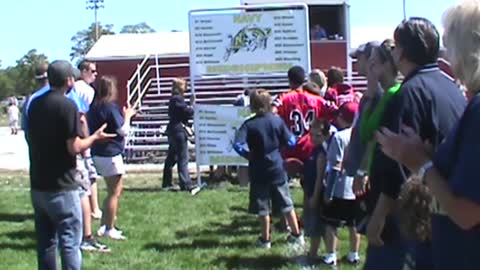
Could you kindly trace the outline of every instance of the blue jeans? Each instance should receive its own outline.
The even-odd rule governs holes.
[[[174,133],[168,134],[168,139],[169,147],[167,157],[164,164],[163,179],[162,187],[168,187],[172,185],[172,169],[177,163],[177,167],[179,179],[179,183],[182,190],[187,190],[191,188],[192,182],[189,175],[188,166],[189,159],[188,144],[188,138],[186,132],[178,132]]]
[[[43,270],[57,270],[56,262],[57,244],[59,245],[62,262],[62,269],[67,270],[80,270],[82,259],[80,248],[82,233],[82,213],[79,192],[78,190],[59,192],[43,192],[32,190],[31,197],[34,210],[34,216],[37,244],[37,251],[38,269]]]

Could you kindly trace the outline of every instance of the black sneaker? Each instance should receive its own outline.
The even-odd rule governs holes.
[[[96,240],[96,238],[92,237],[91,238],[85,239],[82,242],[80,247],[82,251],[89,252],[94,252],[107,253],[111,251],[105,244],[103,244]]]
[[[162,190],[165,191],[172,191],[177,192],[175,191],[180,191],[180,187],[177,185],[171,185],[167,186],[162,186]]]
[[[265,240],[261,237],[259,237],[256,242],[256,246],[264,249],[270,249],[271,247],[271,241]]]
[[[303,234],[296,236],[291,233],[287,236],[287,243],[294,245],[301,246],[305,246],[305,240]]]

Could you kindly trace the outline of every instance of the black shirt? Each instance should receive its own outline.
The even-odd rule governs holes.
[[[436,64],[431,64],[420,68],[405,78],[400,89],[387,106],[379,126],[386,127],[395,132],[399,132],[401,124],[411,127],[419,134],[423,140],[428,140],[432,145],[437,146],[441,143],[459,119],[465,108],[466,101],[460,90],[451,79],[443,75]],[[397,199],[402,185],[410,173],[407,169],[385,155],[377,146],[375,150],[370,177],[372,190],[367,198],[370,212],[372,211],[380,194],[382,193],[393,199]]]
[[[249,119],[242,125],[237,134],[235,141],[235,147],[241,146],[248,143],[249,177],[251,182],[254,183],[262,182],[278,184],[285,182],[287,179],[287,175],[283,165],[283,159],[280,151],[282,147],[291,146],[295,145],[295,137],[290,132],[282,119],[278,116],[271,113],[255,116]]]
[[[79,186],[75,179],[76,171],[76,159],[75,155],[70,154],[67,148],[67,140],[75,137],[80,136],[80,121],[77,106],[62,93],[56,90],[50,91],[32,101],[28,113],[29,124],[28,127],[28,135],[30,143],[30,168],[31,188],[34,190],[48,192],[59,192],[78,188]]]
[[[192,108],[187,105],[182,95],[173,95],[169,101],[168,111],[169,121],[167,128],[167,132],[171,134],[181,132],[186,132],[182,125],[186,125],[188,122],[188,120],[192,118],[194,112]]]

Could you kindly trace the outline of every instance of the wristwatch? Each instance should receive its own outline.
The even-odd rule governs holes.
[[[428,161],[428,162],[421,166],[417,174],[419,178],[423,184],[427,184],[425,182],[425,174],[433,167],[433,163],[432,161]]]

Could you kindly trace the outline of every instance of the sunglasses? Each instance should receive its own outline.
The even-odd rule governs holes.
[[[96,71],[98,70],[92,69],[89,71],[93,74],[99,73]]]

